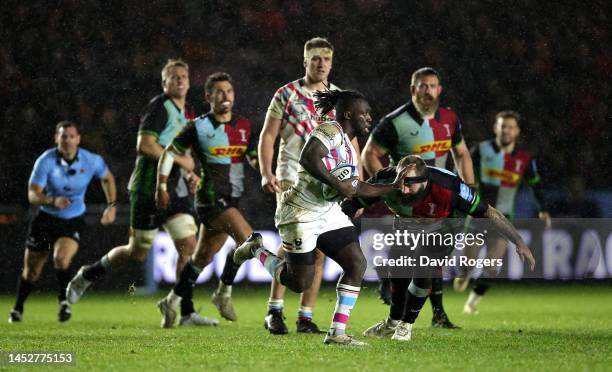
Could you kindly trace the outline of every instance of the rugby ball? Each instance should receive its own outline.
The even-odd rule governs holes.
[[[355,166],[343,164],[337,167],[330,171],[335,177],[342,181],[348,179],[352,177],[355,170]],[[323,196],[326,200],[330,201],[339,197],[337,190],[326,184],[322,185]]]

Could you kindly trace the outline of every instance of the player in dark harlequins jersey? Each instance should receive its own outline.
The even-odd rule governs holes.
[[[469,185],[474,184],[474,177],[471,157],[462,135],[461,124],[457,114],[449,108],[438,107],[442,88],[439,73],[429,66],[415,70],[411,78],[411,101],[386,116],[374,129],[363,150],[363,164],[370,175],[376,174],[383,166],[380,159],[385,156],[390,156],[391,164],[397,164],[404,156],[412,154],[419,155],[428,165],[445,168],[450,153],[460,176]],[[431,326],[447,328],[456,328],[444,311],[442,297],[442,280],[435,277],[430,298],[434,315]],[[381,296],[385,302],[389,303],[388,287],[389,281],[381,272]]]
[[[185,153],[190,147],[194,156],[198,158],[201,166],[200,181],[197,187],[195,201],[196,211],[200,219],[200,233],[195,254],[185,266],[174,289],[157,304],[163,316],[162,324],[166,327],[172,327],[176,315],[175,308],[183,296],[190,293],[200,272],[212,261],[213,257],[222,247],[229,235],[238,244],[242,243],[254,232],[238,209],[238,203],[244,188],[244,161],[246,157],[250,162],[251,166],[256,167],[256,139],[249,120],[232,112],[234,101],[234,92],[231,77],[226,73],[215,73],[208,77],[205,86],[206,99],[211,107],[210,112],[189,123],[164,151],[158,163],[156,201],[159,208],[167,208],[170,202],[170,196],[167,190],[166,183],[176,157]],[[230,320],[236,320],[236,316],[232,308],[229,316]],[[231,286],[226,294],[229,299],[231,295]],[[235,265],[225,265],[223,276],[227,268]],[[212,300],[221,298],[224,296],[214,296]]]
[[[179,156],[176,160],[183,170],[174,172],[172,192],[175,196],[171,207],[161,211],[156,208],[154,195],[155,189],[157,162],[164,148],[187,123],[186,106],[186,97],[190,86],[188,65],[182,60],[169,59],[161,72],[163,93],[152,99],[147,106],[140,123],[136,145],[137,153],[136,163],[128,186],[130,193],[130,220],[129,239],[127,244],[113,248],[94,264],[83,266],[69,284],[67,290],[67,295],[69,303],[76,303],[91,284],[113,270],[129,263],[142,263],[146,259],[159,228],[163,227],[171,237],[178,253],[177,265],[177,275],[195,250],[197,226],[195,222],[188,181],[194,189],[199,177],[193,173],[194,161],[190,155]],[[183,315],[181,325],[207,325],[207,321],[198,315],[189,296],[185,298],[180,308]]]
[[[359,208],[366,207],[382,199],[389,209],[395,214],[394,227],[398,231],[413,227],[414,220],[419,218],[419,224],[414,231],[419,233],[423,230],[428,233],[438,232],[446,227],[444,219],[451,217],[457,212],[476,217],[487,217],[500,233],[516,244],[519,257],[528,259],[531,271],[536,265],[532,254],[510,222],[497,210],[481,200],[478,194],[453,173],[439,168],[427,166],[419,156],[409,155],[402,159],[396,167],[383,168],[367,182],[375,184],[385,184],[393,182],[398,172],[407,171],[404,180],[404,185],[402,189],[379,198],[366,199],[357,197],[342,203],[343,210],[352,217]],[[441,267],[429,266],[414,267],[414,272],[405,267],[408,278],[394,272],[394,291],[388,319],[375,324],[364,332],[364,336],[381,337],[392,336],[393,340],[406,341],[411,339],[412,327],[431,289],[432,278],[439,275]],[[437,258],[444,258],[454,248],[443,245],[419,245],[413,252],[418,264],[420,257]]]
[[[510,219],[514,217],[515,205],[515,199],[520,185],[526,183],[533,188],[535,196],[540,208],[539,218],[545,221],[546,226],[550,227],[550,216],[547,210],[543,194],[541,180],[537,170],[536,160],[526,151],[518,147],[517,142],[520,132],[519,122],[520,118],[519,114],[513,111],[502,111],[496,115],[496,121],[494,127],[495,138],[482,142],[475,146],[471,150],[479,192],[483,200],[492,205]],[[478,303],[489,287],[488,279],[482,277],[474,281],[473,289],[464,306],[464,313],[476,315]],[[487,258],[499,259],[505,255],[507,248],[507,241],[501,236],[495,234],[487,236]],[[455,279],[454,284],[455,289],[461,291],[465,290],[470,280],[470,272]],[[471,247],[466,250],[466,255],[472,258],[476,257],[480,247]],[[496,276],[496,270],[491,269],[482,274],[486,277],[492,278]]]

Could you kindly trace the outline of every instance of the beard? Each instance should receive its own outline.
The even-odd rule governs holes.
[[[439,97],[434,98],[434,97],[426,93],[418,94],[414,97],[413,102],[418,112],[423,116],[428,116],[434,114],[438,108],[439,104]]]
[[[415,204],[421,200],[427,193],[427,186],[425,186],[415,194],[406,195],[402,195],[401,199],[402,203],[413,206]]]

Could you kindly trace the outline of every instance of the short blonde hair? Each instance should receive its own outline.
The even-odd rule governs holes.
[[[177,67],[182,67],[189,71],[189,67],[188,64],[181,59],[169,59],[166,63],[161,72],[162,83],[164,83],[168,77],[168,72],[170,68]]]

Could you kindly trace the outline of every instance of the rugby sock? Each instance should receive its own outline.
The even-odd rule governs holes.
[[[404,312],[404,307],[406,302],[406,298],[407,290],[410,279],[406,278],[390,278],[391,302],[389,316],[390,319],[397,320],[401,319]]]
[[[283,270],[279,270],[279,265],[283,263],[281,259],[273,253],[262,247],[256,250],[255,256],[261,263],[264,267],[270,274],[274,278],[281,284],[284,283],[280,279],[281,272],[279,272]]]
[[[86,268],[83,272],[83,276],[86,280],[91,281],[95,281],[105,274],[111,269],[111,264],[108,255],[104,255],[100,260]]]
[[[466,304],[468,306],[472,308],[475,308],[481,300],[482,296],[478,294],[474,291],[471,291],[467,301]]]
[[[232,291],[232,285],[229,285],[225,284],[222,280],[220,281],[219,282],[218,287],[216,291],[217,295],[219,295],[225,297],[231,297]]]
[[[483,296],[486,292],[490,286],[487,280],[483,278],[479,278],[474,281],[473,292],[479,296]]]
[[[350,313],[353,308],[354,307],[360,292],[360,287],[357,287],[339,283],[336,288],[337,296],[337,300],[333,318],[329,331],[329,335],[341,335],[345,333],[346,326],[350,317]]]
[[[29,282],[23,279],[20,274],[17,283],[17,296],[15,306],[13,308],[23,314],[24,304],[27,298],[31,292],[35,287],[33,283]]]
[[[190,292],[195,285],[197,279],[203,268],[196,267],[191,260],[186,264],[181,272],[179,280],[175,286],[173,290],[175,294],[181,297],[188,296]]]
[[[58,301],[62,301],[66,300],[66,288],[71,278],[70,271],[71,270],[62,270],[56,269],[56,278],[58,283],[59,289]]]
[[[431,292],[429,296],[431,302],[432,310],[435,318],[445,313],[443,305],[443,283],[441,278],[432,278],[432,285]]]
[[[283,312],[282,311],[284,307],[284,299],[275,299],[270,297],[268,301],[268,313],[269,313],[273,311],[279,312]]]
[[[427,298],[429,293],[429,289],[420,288],[415,285],[413,281],[411,281],[408,288],[404,313],[402,317],[402,321],[413,324],[418,316]]]
[[[221,273],[220,280],[226,285],[231,286],[233,283],[238,270],[240,266],[235,264],[233,260],[233,250],[229,250],[228,254],[227,254],[225,263],[222,274]]]
[[[301,320],[307,321],[311,321],[313,316],[313,312],[311,307],[301,306],[300,307],[298,311],[298,320],[303,321]]]
[[[195,312],[195,310],[193,302],[193,287],[190,287],[186,292],[182,298],[180,298],[180,310],[181,316],[187,316]],[[176,306],[175,304],[172,305]]]

